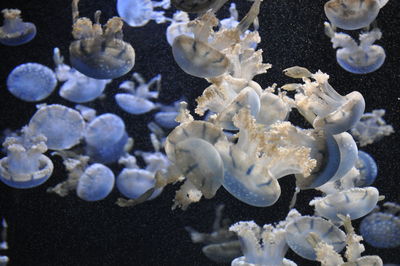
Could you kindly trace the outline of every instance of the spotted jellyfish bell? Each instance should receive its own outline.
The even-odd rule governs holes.
[[[36,27],[33,23],[27,22],[23,22],[20,16],[21,12],[19,9],[3,9],[2,11],[4,18],[4,23],[2,27],[0,27],[0,43],[11,46],[16,46],[24,44],[30,41],[35,37],[36,33]]]
[[[331,23],[336,26],[345,30],[355,30],[367,27],[375,20],[380,10],[389,1],[387,0],[331,0],[325,3],[324,8],[325,13]]]
[[[400,246],[400,207],[398,204],[391,202],[386,202],[381,209],[377,208],[369,215],[363,219],[360,225],[360,231],[365,241],[369,244],[374,247],[381,248],[395,248]]]
[[[92,78],[101,79],[113,79],[123,76],[133,68],[135,61],[135,51],[129,43],[123,41],[123,34],[122,29],[123,23],[121,18],[115,17],[109,19],[104,27],[99,23],[101,11],[95,12],[95,24],[89,19],[85,17],[79,18],[79,13],[78,6],[79,0],[73,0],[72,5],[73,29],[72,34],[75,40],[71,43],[69,48],[70,54],[70,61],[72,66],[83,74]]]
[[[39,110],[34,114],[29,123],[29,129],[36,134],[42,134],[47,138],[46,144],[49,149],[56,150],[63,150],[68,149],[78,144],[83,136],[85,125],[84,119],[79,112],[75,110],[62,105],[55,104],[51,105],[46,105],[39,107]]]
[[[57,84],[57,80],[54,72],[49,68],[43,65],[36,63],[26,63],[18,66],[12,70],[7,79],[7,87],[10,92],[16,97],[22,100],[29,102],[33,102],[40,101],[48,97],[54,90]]]
[[[156,108],[156,105],[148,99],[154,99],[158,98],[159,92],[161,88],[161,75],[159,74],[151,79],[147,84],[143,77],[138,73],[133,73],[133,78],[138,84],[136,87],[134,81],[125,81],[120,84],[119,88],[127,91],[127,93],[119,93],[115,95],[115,99],[118,105],[125,111],[131,114],[138,115],[146,113]],[[150,91],[150,88],[154,85],[156,85],[156,91]]]
[[[0,180],[9,186],[22,189],[35,187],[40,185],[46,181],[51,175],[53,171],[53,162],[46,156],[42,153],[47,152],[46,139],[43,135],[32,134],[28,127],[23,127],[21,136],[11,137],[7,137],[2,146],[7,150],[7,156],[0,160]]]
[[[154,11],[154,7],[162,7],[167,10],[170,6],[169,0],[164,0],[159,2],[155,1],[147,0],[117,0],[117,10],[118,14],[129,26],[134,27],[140,27],[146,25],[150,20],[154,20],[158,23],[164,23],[167,19],[164,15],[164,11]]]
[[[295,75],[297,66],[283,70],[284,74],[290,77],[297,78],[303,78],[305,84],[291,84],[290,89],[293,90],[293,87],[296,91],[295,98],[295,106],[301,114],[310,123],[317,129],[322,129],[329,134],[338,134],[346,131],[353,127],[360,120],[365,108],[365,102],[363,97],[359,92],[355,91],[343,96],[337,93],[333,87],[328,83],[329,75],[319,71],[309,76]],[[282,88],[288,88],[288,85]],[[311,81],[311,78],[316,81]]]
[[[65,83],[60,87],[59,94],[61,97],[75,103],[83,103],[92,101],[101,95],[106,87],[107,84],[112,81],[109,79],[95,79],[88,77],[76,70],[65,64],[63,59],[58,48],[54,48],[54,52],[53,59],[57,68],[55,70],[58,81]]]
[[[382,35],[381,31],[377,27],[368,32],[365,32],[359,35],[360,45],[349,35],[344,33],[336,33],[332,27],[328,22],[325,22],[325,33],[330,38],[334,48],[339,48],[336,53],[336,58],[339,65],[348,72],[356,74],[365,74],[373,72],[380,68],[383,64],[387,55],[381,46],[374,44],[375,41],[380,39]]]

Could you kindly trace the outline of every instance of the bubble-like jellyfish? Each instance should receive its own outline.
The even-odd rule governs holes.
[[[2,27],[0,27],[0,43],[11,46],[16,46],[24,44],[30,41],[35,37],[36,33],[36,27],[33,23],[27,22],[23,22],[20,16],[21,12],[19,9],[3,9],[2,11],[4,18],[4,23]]]
[[[34,114],[29,123],[29,129],[36,134],[43,134],[47,139],[46,144],[49,149],[56,150],[61,150],[68,149],[78,144],[82,138],[85,126],[84,120],[78,111],[75,110],[62,105],[54,104],[40,107],[38,111]]]
[[[107,84],[112,81],[109,79],[96,79],[88,77],[76,70],[65,64],[63,59],[58,48],[54,48],[54,52],[53,59],[56,65],[56,69],[55,70],[58,81],[65,83],[60,87],[59,94],[61,97],[75,103],[83,103],[91,101],[102,95],[103,92]]]
[[[361,234],[366,242],[372,246],[379,248],[394,248],[400,246],[400,219],[399,215],[400,211],[400,207],[397,203],[387,202],[383,204],[383,209],[378,208],[372,213],[363,219],[360,225],[360,230]]]
[[[46,156],[43,153],[47,151],[46,141],[46,137],[42,135],[34,135],[27,127],[23,127],[21,136],[7,137],[3,145],[7,152],[7,156],[0,160],[0,180],[9,186],[16,188],[30,188],[38,186],[45,182],[51,175],[53,171],[53,162]]]
[[[18,66],[12,70],[7,79],[7,87],[10,92],[16,97],[24,101],[33,102],[42,100],[48,97],[54,90],[57,84],[57,80],[54,72],[49,68],[43,65],[36,63],[26,63]]]
[[[359,35],[359,45],[350,35],[343,33],[336,33],[332,27],[328,22],[325,22],[325,33],[330,38],[334,48],[339,48],[336,53],[336,58],[339,65],[347,71],[356,74],[365,74],[373,72],[380,68],[383,64],[387,55],[381,46],[374,44],[375,41],[380,39],[382,35],[381,31],[377,28]]]
[[[147,0],[117,0],[117,10],[118,14],[129,26],[134,27],[140,27],[146,25],[150,20],[154,20],[158,23],[164,23],[167,19],[164,15],[164,11],[154,11],[154,7],[163,7],[164,9],[168,9],[170,5],[169,0],[164,0],[159,2],[155,1]]]
[[[95,12],[95,23],[93,24],[91,20],[85,17],[80,18],[78,8],[79,0],[73,0],[72,5],[73,29],[72,34],[75,40],[71,43],[69,48],[71,65],[76,69],[87,76],[98,79],[110,79],[117,78],[124,75],[133,68],[135,61],[135,51],[129,43],[123,41],[123,35],[122,28],[123,24],[122,19],[118,17],[114,17],[108,20],[104,27],[99,23],[101,11]]]
[[[133,78],[138,84],[136,87],[134,81],[125,81],[120,84],[119,88],[127,91],[127,93],[119,93],[115,95],[115,99],[118,105],[125,111],[131,114],[140,115],[148,112],[156,108],[156,105],[148,99],[154,99],[158,98],[159,92],[161,88],[161,76],[160,74],[154,77],[148,82],[146,83],[143,77],[138,73],[134,73]],[[153,85],[156,85],[156,91],[149,91]]]
[[[320,71],[318,71],[310,76],[310,77],[316,81],[312,81],[309,77],[303,76],[304,84],[291,84],[296,89],[295,102],[295,106],[308,122],[312,124],[315,129],[323,129],[330,134],[338,134],[348,130],[353,127],[360,120],[365,108],[365,102],[361,93],[354,91],[344,96],[341,95],[328,83],[329,75]],[[286,69],[284,73],[289,76],[295,78],[299,78],[302,76],[292,75],[296,71]]]
[[[376,18],[380,10],[389,0],[331,0],[325,3],[324,8],[325,13],[331,23],[340,28],[347,30],[354,30],[364,28],[369,26]]]
[[[114,185],[114,180],[115,180],[113,172],[107,167],[99,163],[95,163],[86,168],[83,174],[79,179],[76,191],[79,198],[80,198],[86,201],[96,201],[101,200],[108,196],[112,190]]]
[[[125,146],[128,142],[128,136],[125,130],[125,123],[118,115],[107,113],[97,117],[88,124],[84,133],[84,138],[86,142],[86,149],[88,154],[94,161],[104,163],[109,163],[117,161],[125,152]]]
[[[346,245],[345,238],[346,237],[345,233],[332,223],[319,217],[307,216],[301,216],[295,218],[290,222],[286,225],[285,229],[286,233],[286,241],[289,246],[295,253],[304,258],[311,260],[316,260],[317,256],[315,251],[313,247],[307,240],[310,234],[314,234],[318,236],[319,239],[328,244],[331,245],[336,252],[340,252]]]

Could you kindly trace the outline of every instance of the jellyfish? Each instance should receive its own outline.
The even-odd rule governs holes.
[[[103,92],[107,84],[112,81],[109,79],[95,79],[88,77],[76,70],[65,64],[58,48],[54,48],[54,53],[53,58],[56,65],[56,70],[55,70],[58,81],[65,82],[61,87],[59,91],[59,95],[63,98],[75,103],[80,103],[89,102],[95,99],[100,96]]]
[[[354,30],[368,27],[376,18],[380,10],[389,0],[331,0],[326,2],[324,6],[324,11],[330,22],[336,26],[345,30]]]
[[[99,21],[101,12],[97,11],[95,14],[95,23],[93,24],[91,20],[85,17],[79,18],[79,13],[78,6],[79,0],[73,0],[72,4],[73,28],[72,34],[75,40],[69,46],[71,66],[86,76],[97,79],[110,79],[117,78],[124,75],[133,68],[135,60],[135,52],[131,45],[123,41],[123,34],[122,29],[123,23],[121,18],[115,17],[109,19],[106,25],[102,27]]]
[[[4,25],[0,29],[0,43],[10,46],[16,46],[24,44],[29,42],[35,37],[36,33],[36,27],[33,23],[27,22],[23,22],[20,16],[21,12],[19,9],[3,9],[2,11],[4,18]]]
[[[178,116],[179,112],[179,102],[181,102],[181,100],[177,100],[179,101],[176,101],[170,105],[161,105],[160,107],[160,111],[155,114],[154,119],[157,124],[165,128],[170,129],[174,128],[180,124],[174,120]]]
[[[119,88],[127,91],[127,93],[119,93],[115,95],[115,99],[118,105],[125,111],[131,114],[140,115],[148,112],[156,108],[156,105],[148,99],[157,99],[158,95],[161,88],[161,75],[154,76],[147,84],[141,75],[137,73],[133,73],[133,79],[139,84],[136,88],[134,81],[126,81],[120,84]],[[156,85],[156,91],[150,91],[150,88],[154,85]]]
[[[365,241],[369,244],[374,247],[381,248],[394,248],[400,246],[400,219],[398,215],[400,212],[400,207],[398,204],[391,202],[386,202],[381,209],[377,208],[375,211],[363,219],[360,225],[360,231]]]
[[[170,46],[172,46],[175,39],[177,37],[181,35],[187,35],[191,37],[193,37],[194,36],[188,26],[190,19],[187,13],[182,11],[177,10],[173,15],[171,22],[166,31],[166,35],[167,41],[168,42]]]
[[[164,15],[164,11],[154,11],[154,7],[163,7],[164,9],[168,9],[170,5],[169,0],[164,0],[159,2],[148,0],[117,0],[117,10],[118,14],[129,26],[134,27],[140,27],[146,25],[150,20],[154,20],[158,23],[164,23],[167,19]]]
[[[78,144],[83,136],[85,126],[85,122],[79,112],[75,110],[62,105],[55,104],[51,105],[45,105],[40,107],[38,111],[34,114],[29,123],[29,129],[37,134],[43,134],[46,138],[46,144],[49,149],[56,150],[63,150],[68,149]]]
[[[3,145],[7,152],[7,156],[0,160],[0,180],[10,187],[22,189],[35,187],[45,183],[51,175],[53,171],[53,163],[48,157],[43,154],[47,151],[46,141],[46,137],[40,134],[38,135],[34,134],[28,127],[24,127],[22,130],[21,136],[7,137]]]
[[[307,76],[303,77],[304,84],[297,84],[295,99],[295,106],[298,110],[313,127],[317,129],[323,129],[330,134],[338,134],[348,130],[353,127],[360,120],[365,108],[365,102],[363,97],[360,92],[355,91],[343,96],[337,93],[333,87],[328,83],[329,75],[319,71],[311,75],[311,78],[316,81],[311,81]],[[300,78],[297,76],[293,76],[291,71],[286,71],[285,74],[296,78]]]
[[[125,123],[118,115],[107,113],[97,117],[88,124],[84,133],[84,137],[86,144],[86,150],[88,155],[96,162],[107,163],[116,162],[121,156],[125,154],[125,148],[128,143],[129,138],[125,130]]]
[[[332,27],[328,22],[325,22],[325,33],[330,38],[334,48],[339,48],[336,53],[336,58],[339,65],[348,72],[356,74],[365,74],[373,72],[380,68],[384,63],[386,56],[384,49],[380,46],[373,43],[380,39],[382,35],[381,31],[377,28],[372,29],[371,31],[360,34],[359,37],[360,43],[358,44],[350,35],[343,33],[336,33]]]
[[[54,90],[57,84],[57,80],[54,72],[49,68],[43,65],[36,63],[26,63],[18,66],[12,70],[7,79],[7,87],[10,92],[16,97],[22,100],[29,102],[33,102],[40,101],[48,97]]]
[[[102,164],[96,163],[86,168],[83,174],[79,179],[76,190],[78,197],[86,201],[96,201],[101,200],[108,196],[112,190],[114,185],[114,175],[112,171],[107,167]]]
[[[358,142],[361,147],[371,144],[379,140],[385,136],[388,136],[394,132],[392,125],[387,125],[386,121],[382,118],[385,114],[385,109],[378,109],[373,111],[370,113],[364,113],[361,118],[359,122],[351,129],[351,133]]]

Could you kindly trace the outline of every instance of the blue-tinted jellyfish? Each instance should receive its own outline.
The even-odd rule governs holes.
[[[119,93],[115,95],[115,99],[118,105],[125,111],[131,114],[140,115],[148,112],[156,108],[156,105],[148,99],[157,99],[158,95],[161,88],[161,75],[154,76],[147,84],[141,75],[137,73],[133,73],[133,79],[139,84],[136,87],[134,81],[126,81],[121,84],[119,88],[127,91],[127,93]],[[150,91],[150,88],[154,85],[156,85],[156,91]]]
[[[374,21],[378,14],[380,10],[389,0],[331,0],[324,4],[324,10],[326,15],[332,24],[340,28],[347,30],[354,30],[363,28],[367,27]]]
[[[24,44],[30,41],[35,37],[36,33],[36,27],[33,23],[27,22],[23,22],[20,16],[21,11],[17,9],[3,9],[2,11],[4,18],[4,23],[2,27],[0,27],[0,43],[11,46],[15,46]]]
[[[23,127],[21,136],[7,137],[3,145],[7,152],[7,156],[0,160],[0,180],[9,186],[22,189],[35,187],[40,185],[46,181],[51,175],[53,171],[53,162],[46,156],[42,153],[47,152],[46,139],[43,135],[33,135],[29,128]]]
[[[113,189],[114,183],[115,178],[113,172],[107,167],[99,163],[95,163],[86,168],[83,174],[79,179],[76,191],[79,198],[80,198],[86,201],[96,201],[101,200],[108,196]]]
[[[63,63],[63,59],[58,48],[54,48],[54,52],[53,59],[56,65],[56,76],[59,81],[64,83],[60,88],[59,95],[63,98],[75,103],[83,103],[91,101],[102,95],[103,92],[107,84],[112,81],[109,79],[95,79],[88,77],[76,70]]]
[[[80,0],[73,0],[72,4],[73,28],[72,34],[75,40],[69,46],[71,66],[87,76],[98,79],[110,79],[117,78],[124,75],[133,68],[135,61],[135,52],[131,45],[123,41],[123,34],[122,29],[123,23],[120,17],[114,17],[109,20],[103,28],[99,22],[101,12],[97,11],[95,15],[95,23],[93,24],[91,20],[85,17],[79,18],[78,4]]]
[[[170,129],[174,128],[180,124],[174,120],[176,119],[176,118],[179,113],[179,104],[180,100],[177,101],[170,105],[161,105],[160,107],[160,111],[155,114],[154,119],[157,124],[165,128]]]
[[[164,9],[168,9],[170,5],[169,0],[166,0],[159,2],[148,0],[117,0],[117,10],[118,14],[129,26],[134,27],[140,27],[146,25],[150,20],[154,20],[158,23],[164,23],[167,19],[164,15],[164,11],[154,11],[154,7],[163,7]]]
[[[333,44],[333,48],[339,48],[336,53],[336,58],[339,65],[347,71],[356,74],[365,74],[373,72],[380,68],[384,63],[386,56],[384,49],[380,46],[373,43],[380,39],[382,35],[381,31],[377,28],[359,35],[360,45],[349,35],[344,33],[336,33],[329,23],[325,22],[325,32],[328,37],[330,37]]]
[[[125,125],[123,120],[118,115],[107,113],[97,117],[88,124],[85,131],[84,136],[87,145],[86,146],[87,153],[95,162],[107,163],[116,162],[125,152],[125,146],[128,142],[128,136],[125,130]]]
[[[361,234],[366,242],[372,246],[379,248],[394,248],[400,246],[400,217],[398,216],[400,212],[400,206],[397,204],[391,202],[383,203],[383,210],[378,208],[372,213],[363,219],[360,225],[360,230]]]
[[[358,159],[355,166],[360,173],[359,177],[356,179],[355,184],[358,187],[364,187],[373,184],[377,176],[378,172],[378,168],[376,163],[372,156],[367,153],[363,151],[359,150],[358,153]]]
[[[42,134],[47,138],[46,144],[49,149],[56,150],[63,150],[68,149],[78,144],[82,138],[85,126],[84,120],[78,111],[75,110],[62,105],[54,104],[40,107],[38,111],[34,114],[29,123],[29,129],[36,134]]]
[[[7,78],[7,87],[10,92],[16,97],[20,99],[25,101],[32,102],[43,100],[51,94],[55,88],[57,84],[57,80],[54,72],[49,68],[43,65],[36,63],[25,63],[14,68]]]

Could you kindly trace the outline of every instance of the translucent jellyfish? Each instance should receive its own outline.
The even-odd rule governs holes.
[[[224,219],[221,224],[222,217],[222,213],[224,208],[223,204],[216,206],[216,211],[215,218],[212,229],[212,233],[202,233],[190,227],[184,227],[190,234],[193,243],[202,243],[206,244],[202,249],[203,254],[208,258],[213,261],[219,263],[226,263],[230,262],[235,258],[242,255],[239,242],[237,239],[236,234],[228,230],[229,229],[230,219]]]
[[[71,65],[76,69],[87,76],[98,79],[110,79],[117,78],[124,75],[133,68],[135,60],[135,52],[131,45],[123,41],[123,34],[122,29],[123,23],[121,18],[115,17],[109,19],[106,25],[102,27],[99,21],[101,12],[97,11],[95,15],[95,24],[89,19],[85,17],[79,18],[78,4],[80,0],[73,0],[72,4],[73,28],[72,34],[75,40],[71,43],[69,48]]]
[[[75,103],[82,103],[91,101],[95,99],[101,95],[106,87],[107,84],[112,81],[109,79],[95,79],[88,77],[76,70],[65,64],[63,59],[58,48],[54,48],[54,53],[53,58],[56,65],[56,71],[55,69],[57,80],[65,83],[60,87],[59,94],[61,97]]]
[[[329,23],[325,22],[325,33],[330,38],[334,48],[339,48],[336,53],[336,58],[339,65],[347,71],[356,74],[365,74],[373,72],[380,68],[384,63],[386,56],[384,49],[380,46],[373,43],[380,39],[382,35],[381,31],[377,28],[359,35],[359,45],[350,35],[343,33],[336,33]]]
[[[365,102],[363,97],[359,92],[355,91],[343,96],[337,93],[333,87],[328,83],[329,75],[319,71],[314,74],[311,74],[311,78],[316,81],[312,81],[307,77],[303,77],[304,84],[297,84],[295,99],[295,106],[304,117],[317,129],[323,129],[330,134],[338,134],[348,130],[353,127],[360,120],[365,108]],[[300,78],[297,76],[293,76],[291,71],[285,71],[284,73],[289,76],[296,78]]]
[[[172,46],[175,39],[177,37],[181,35],[187,35],[191,37],[193,37],[194,36],[188,26],[188,22],[190,21],[188,14],[185,12],[177,10],[173,15],[173,19],[172,17],[171,23],[168,27],[166,33],[166,37],[168,42],[170,46]]]
[[[351,133],[359,143],[361,147],[371,144],[379,140],[385,136],[389,136],[390,134],[394,133],[393,127],[391,125],[387,125],[385,120],[382,118],[385,114],[385,109],[378,109],[373,111],[370,113],[364,113],[359,122],[351,129]]]
[[[377,176],[378,172],[377,164],[376,163],[372,156],[365,152],[359,150],[358,153],[358,159],[356,163],[356,167],[359,171],[360,172],[360,176],[359,177],[355,183],[356,186],[361,187],[368,186],[372,184],[373,184]]]
[[[0,160],[0,180],[9,186],[16,188],[30,188],[38,186],[45,182],[51,175],[53,171],[53,162],[46,156],[42,153],[47,152],[46,139],[43,135],[33,135],[31,131],[26,127],[23,127],[21,136],[7,137],[3,145],[7,152],[7,156]]]
[[[331,0],[325,3],[324,8],[325,13],[331,23],[340,28],[347,30],[354,30],[363,28],[367,27],[374,21],[378,14],[380,10],[389,0]]]
[[[33,23],[27,22],[23,22],[20,16],[21,12],[19,9],[3,9],[2,11],[4,18],[4,25],[0,29],[0,43],[11,46],[16,46],[24,44],[30,41],[35,37],[36,33],[36,27]]]
[[[172,0],[171,2],[177,9],[190,13],[201,13],[206,11],[210,9],[214,12],[215,12],[227,2],[229,0],[184,0],[178,1],[180,0]]]
[[[164,9],[168,9],[170,5],[170,0],[164,0],[159,2],[148,0],[117,0],[117,10],[118,14],[129,26],[134,27],[140,27],[146,25],[150,20],[154,20],[158,23],[164,23],[167,19],[164,15],[164,11],[154,11],[154,7],[163,7]]]
[[[88,168],[86,168],[83,174],[79,179],[77,187],[77,196],[86,201],[96,201],[101,200],[108,196],[112,190],[114,185],[114,180],[115,180],[113,172],[107,167],[101,164],[98,163],[90,165]]]
[[[294,219],[286,225],[285,229],[286,233],[286,239],[287,243],[292,250],[297,254],[302,257],[311,260],[316,260],[317,256],[315,251],[313,247],[307,240],[310,233],[317,235],[319,239],[328,244],[331,245],[336,252],[340,252],[344,248],[346,244],[345,239],[345,233],[333,224],[330,222],[319,217],[307,216],[301,216]]]
[[[366,242],[372,246],[379,248],[394,248],[400,246],[400,218],[398,215],[400,212],[400,206],[395,203],[389,202],[383,204],[383,210],[378,208],[372,213],[363,219],[360,225],[360,230],[361,234]]]
[[[136,87],[134,81],[125,81],[120,84],[119,88],[127,91],[127,93],[119,93],[115,95],[115,99],[118,105],[125,111],[131,114],[140,115],[148,112],[156,108],[156,105],[148,99],[154,99],[158,98],[158,95],[161,88],[161,75],[154,76],[147,84],[141,75],[137,73],[133,73],[133,79],[139,84]],[[156,91],[149,91],[153,85],[156,85]]]
[[[36,63],[25,63],[14,68],[7,78],[7,87],[10,92],[16,97],[24,101],[33,102],[42,100],[49,96],[54,90],[57,84],[57,80],[54,72],[49,68],[43,65]]]
[[[179,104],[180,100],[177,101],[170,105],[161,105],[160,107],[160,111],[155,114],[154,119],[157,124],[165,128],[170,129],[174,128],[179,125],[179,123],[175,121],[175,120],[179,113]]]
[[[125,154],[125,146],[128,142],[128,136],[125,130],[125,123],[118,115],[107,113],[97,117],[88,124],[85,131],[84,136],[87,145],[86,148],[87,152],[94,161],[104,163],[116,162],[121,156]]]
[[[373,187],[367,187],[365,188],[354,188],[347,190],[328,195],[322,198],[316,198],[310,202],[310,206],[314,206],[315,210],[318,215],[328,219],[336,223],[341,221],[338,215],[348,215],[351,220],[357,219],[366,215],[372,211],[375,207],[379,199],[379,193],[377,189]]]
[[[212,28],[218,25],[218,19],[213,15],[212,11],[209,11],[195,21],[191,25],[194,38],[186,35],[181,35],[175,38],[172,47],[173,56],[177,64],[187,73],[196,77],[209,78],[215,77],[223,74],[229,69],[231,62],[223,52],[220,52],[224,49],[229,47],[235,43],[240,41],[240,35],[244,33],[257,17],[260,7],[260,0],[256,0],[248,13],[242,20],[235,29],[231,30],[230,40],[227,35],[227,40],[222,41],[223,38],[217,38]],[[237,38],[232,38],[235,34]]]
[[[38,111],[34,114],[29,123],[29,129],[36,134],[42,134],[47,138],[46,144],[49,149],[56,150],[61,150],[68,149],[78,144],[82,138],[85,126],[85,122],[79,112],[75,110],[62,105],[54,104],[40,107]]]

